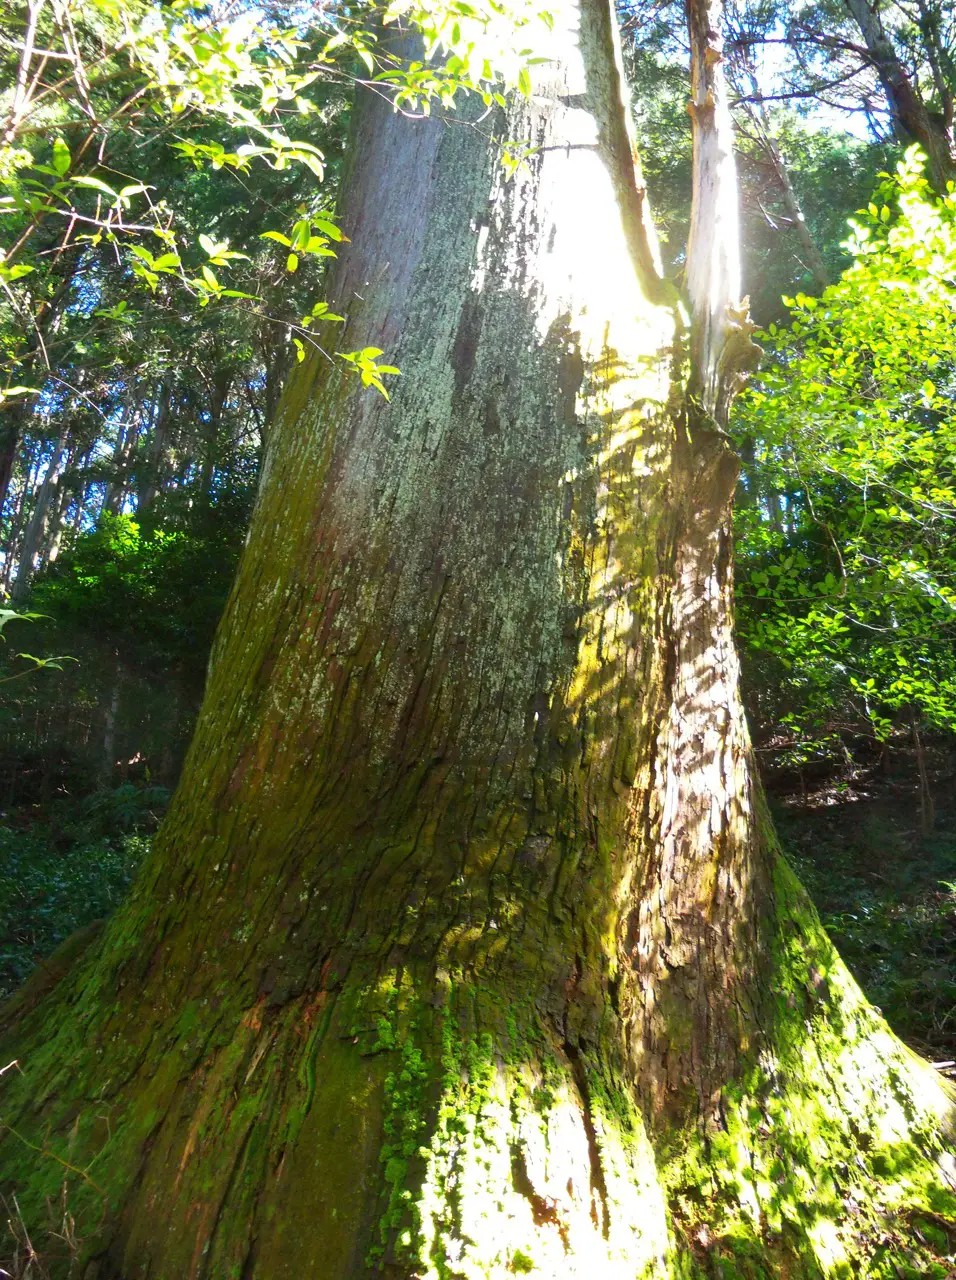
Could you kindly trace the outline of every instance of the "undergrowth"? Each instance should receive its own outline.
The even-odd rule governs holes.
[[[6,997],[25,981],[35,966],[76,930],[111,913],[124,896],[149,846],[151,835],[168,800],[166,789],[127,783],[113,790],[99,792],[80,801],[65,798],[42,811],[31,807],[0,814],[0,1000]]]
[[[898,1035],[931,1060],[956,1060],[956,807],[947,802],[952,779],[939,786],[936,829],[927,837],[920,834],[917,803],[905,777],[887,780],[873,779],[838,784],[809,797],[810,804],[775,805],[775,818],[783,847],[813,898],[835,946],[872,1003],[878,1007]]]

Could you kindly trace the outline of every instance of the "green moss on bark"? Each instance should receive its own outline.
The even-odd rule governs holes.
[[[953,1160],[953,1101],[945,1082],[895,1038],[863,996],[832,947],[807,896],[781,857],[777,859],[774,888],[776,915],[766,1031],[750,1071],[724,1088],[720,1108],[721,1124],[691,1137],[674,1137],[662,1162],[662,1176],[680,1241],[714,1275],[755,1279],[780,1275],[807,1277],[934,1275],[953,1247],[938,1251],[920,1225],[920,1214],[956,1225],[956,1164]]]

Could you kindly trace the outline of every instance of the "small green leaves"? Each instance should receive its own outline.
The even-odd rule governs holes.
[[[24,396],[40,394],[40,389],[38,388],[21,385],[14,385],[0,390],[0,405],[8,401],[12,401]],[[2,624],[0,624],[0,629],[2,629]]]
[[[346,241],[346,238],[338,227],[326,217],[317,215],[312,218],[313,225],[317,227],[321,233],[333,241],[338,242]]]
[[[302,327],[307,328],[317,321],[335,322],[339,323],[344,322],[345,317],[333,313],[329,311],[328,306],[325,302],[316,302],[313,306],[310,314],[302,318],[301,323]]]
[[[817,299],[801,293],[785,301],[792,313],[788,327],[769,326],[766,338],[776,355],[737,404],[737,430],[757,442],[760,455],[745,483],[753,501],[738,508],[738,622],[741,639],[755,662],[765,664],[788,718],[788,731],[813,737],[825,723],[867,721],[874,735],[885,737],[897,712],[917,704],[927,722],[943,730],[956,727],[956,565],[951,534],[956,515],[956,382],[956,202],[933,196],[923,176],[923,162],[912,148],[850,229],[851,267]]]
[[[521,168],[526,166],[529,159],[540,151],[540,147],[528,147],[514,141],[508,141],[502,144],[501,165],[510,180]]]
[[[336,257],[335,252],[329,246],[330,238],[341,242],[346,239],[337,226],[324,216],[318,216],[312,219],[300,219],[294,223],[289,236],[272,229],[262,233],[260,238],[272,240],[290,249],[286,262],[286,270],[293,274],[298,268],[301,256]],[[315,235],[313,229],[316,225],[326,235]]]
[[[128,25],[122,20],[105,42],[96,76],[87,83],[81,65],[72,89],[70,74],[43,87],[43,129],[24,116],[24,135],[37,137],[35,152],[15,144],[4,149],[0,177],[0,211],[27,229],[14,260],[0,260],[0,283],[19,316],[6,373],[9,382],[31,382],[29,374],[15,372],[52,294],[50,266],[78,252],[91,267],[82,318],[96,318],[89,331],[74,334],[59,347],[98,359],[97,344],[130,344],[141,313],[117,297],[129,284],[175,307],[200,308],[227,300],[261,301],[241,288],[228,288],[230,269],[248,258],[215,231],[223,223],[207,205],[200,217],[201,232],[178,227],[176,202],[187,185],[212,188],[220,170],[245,175],[267,167],[280,173],[295,167],[322,181],[326,158],[314,141],[293,136],[308,118],[313,136],[323,136],[326,114],[309,87],[334,71],[351,79],[366,74],[390,92],[396,107],[428,113],[434,101],[451,107],[459,92],[475,94],[490,108],[505,107],[507,88],[530,95],[533,64],[547,60],[535,54],[529,28],[553,21],[530,0],[394,0],[384,18],[419,28],[424,55],[403,66],[379,46],[379,32],[360,15],[340,15],[344,30],[331,32],[319,55],[298,29],[278,27],[273,16],[246,6],[216,20],[182,0],[174,0]],[[284,252],[273,268],[285,266],[292,316],[306,310],[298,326],[285,314],[269,319],[299,330],[308,347],[307,330],[344,321],[323,303],[303,307],[302,296],[325,258],[335,258],[337,246],[348,241],[325,200],[317,200],[306,185],[291,226],[261,232]],[[181,169],[202,171],[204,183],[173,181],[154,155],[157,147],[115,147],[119,138],[149,139],[150,131],[171,149]],[[343,355],[343,364],[384,395],[383,376],[397,373],[370,348]],[[34,228],[56,229],[58,247],[37,252]],[[53,26],[49,33],[54,58],[75,61]],[[512,174],[533,153],[522,143],[513,154]],[[188,123],[179,139],[167,140],[174,116]],[[93,0],[94,8],[118,17],[115,0]],[[96,147],[83,142],[95,118]],[[120,92],[116,72],[134,92]],[[18,393],[12,387],[0,395],[5,402]]]
[[[102,180],[90,175],[81,175],[71,179],[72,186],[96,191],[109,197],[110,201],[114,203],[119,203],[120,199],[119,193]]]
[[[213,241],[211,237],[205,234],[200,234],[198,240],[201,248],[205,251],[213,265],[223,266],[232,260],[249,260],[249,255],[229,249],[229,240],[219,242]]]
[[[376,357],[384,353],[381,348],[367,347],[360,351],[349,353],[338,353],[340,359],[346,362],[350,368],[360,375],[363,386],[376,388],[387,400],[391,398],[381,380],[382,374],[397,375],[401,372],[397,367],[377,364]]]
[[[121,319],[127,311],[128,304],[126,299],[122,299],[110,308],[99,308],[93,313],[100,317],[111,319]]]

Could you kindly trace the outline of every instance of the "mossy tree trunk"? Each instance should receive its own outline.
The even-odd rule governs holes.
[[[601,0],[562,5],[531,95],[498,119],[408,120],[372,100],[361,109],[343,222],[352,241],[341,255],[330,300],[350,316],[340,347],[381,346],[402,370],[389,403],[325,358],[309,359],[292,380],[271,437],[249,544],[216,642],[204,707],[174,806],[130,901],[80,960],[58,957],[8,1007],[1,1164],[35,1244],[64,1184],[81,1243],[79,1273],[92,1278],[466,1277],[813,1276],[909,1260],[951,1214],[948,1097],[859,996],[777,853],[752,785],[731,633],[729,508],[737,469],[723,427],[733,385],[750,352],[743,312],[727,308],[734,286],[718,53],[707,8],[694,13],[699,182],[724,201],[720,236],[695,223],[690,334],[660,271],[641,178],[633,155],[611,11]],[[531,153],[512,179],[499,163],[503,143]]]

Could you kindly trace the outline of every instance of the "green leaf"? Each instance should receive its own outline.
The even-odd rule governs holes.
[[[73,186],[95,190],[107,195],[113,201],[119,201],[119,194],[107,184],[100,179],[86,175],[82,175],[71,180]]]
[[[313,217],[312,221],[317,228],[332,241],[341,242],[346,239],[339,227],[325,217],[317,215]]]
[[[56,137],[53,142],[53,166],[57,174],[62,175],[68,172],[71,164],[71,154],[68,146],[62,138]]]
[[[11,267],[7,267],[0,261],[0,278],[8,282],[12,282],[25,276],[34,271],[34,266],[24,263],[16,263]]]
[[[147,185],[140,183],[135,183],[122,187],[117,195],[124,208],[128,208],[132,196],[150,190]]]
[[[19,611],[0,607],[0,633],[8,623],[14,620],[24,620],[29,621],[48,618],[49,615],[31,611]]]

